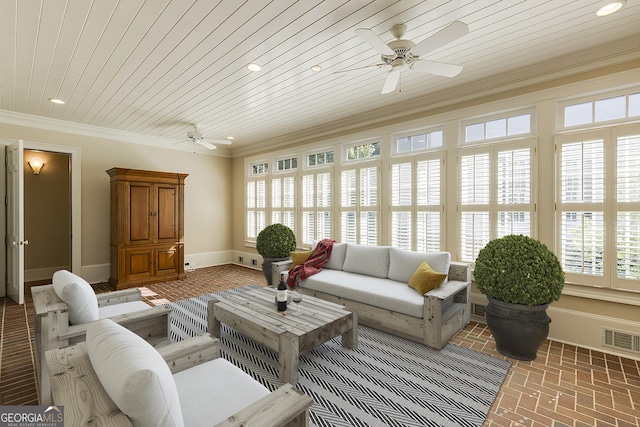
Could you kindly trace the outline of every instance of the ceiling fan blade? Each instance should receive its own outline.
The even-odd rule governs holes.
[[[381,92],[381,94],[386,94],[394,91],[400,78],[401,70],[392,69],[388,74],[385,83]]]
[[[388,64],[382,63],[375,63],[377,64],[372,64],[363,66],[345,69],[333,72],[333,74],[347,73],[348,72],[364,69],[376,67],[379,68],[389,65]]]
[[[195,139],[195,142],[201,145],[210,150],[213,150],[217,148],[216,146],[208,142],[203,138],[199,138]]]
[[[468,25],[460,21],[455,21],[426,39],[418,43],[410,49],[410,53],[415,56],[422,56],[431,52],[469,33]]]
[[[232,141],[231,140],[223,139],[214,139],[216,140],[211,140],[212,143],[218,145],[231,145],[232,143]]]
[[[395,52],[381,39],[370,29],[361,28],[355,30],[355,33],[367,43],[375,50],[380,53],[384,55],[395,55]]]
[[[434,61],[420,60],[414,62],[411,67],[412,69],[440,76],[449,77],[453,77],[457,75],[462,71],[463,67],[458,65],[436,62]]]

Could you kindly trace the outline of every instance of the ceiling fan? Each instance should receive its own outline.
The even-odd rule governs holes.
[[[214,150],[218,147],[215,145],[231,145],[232,142],[230,140],[222,139],[213,140],[212,139],[210,143],[199,130],[198,125],[194,124],[193,129],[187,133],[187,138],[191,141],[200,145],[210,150]]]
[[[394,91],[400,79],[401,73],[408,70],[415,70],[446,77],[453,77],[461,72],[462,66],[426,60],[421,58],[425,55],[468,34],[469,30],[467,25],[459,21],[455,21],[429,37],[417,44],[410,40],[402,39],[407,29],[406,24],[398,24],[390,29],[396,40],[386,43],[370,29],[362,28],[355,30],[356,34],[360,37],[375,50],[381,54],[382,63],[375,66],[391,66],[381,93],[385,94]]]

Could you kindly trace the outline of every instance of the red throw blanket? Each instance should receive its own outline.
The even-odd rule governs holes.
[[[294,287],[298,282],[307,278],[321,271],[323,266],[328,262],[335,240],[329,239],[324,239],[319,241],[307,260],[303,264],[299,264],[292,268],[289,273],[287,284],[290,288]]]

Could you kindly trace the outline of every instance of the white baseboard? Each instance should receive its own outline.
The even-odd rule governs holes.
[[[232,263],[234,264],[261,270],[262,266],[263,259],[261,255],[255,253],[238,251],[232,251]]]
[[[547,311],[552,320],[550,327],[548,338],[555,341],[616,355],[640,361],[640,353],[629,351],[616,347],[609,346],[604,343],[605,329],[618,331],[635,335],[640,335],[640,322],[633,322],[616,318],[550,306]],[[486,306],[487,298],[481,294],[471,293],[471,303]],[[477,316],[472,313],[471,320],[486,324],[486,318]]]
[[[56,271],[61,270],[70,270],[72,266],[68,265],[60,266],[42,268],[25,270],[24,273],[24,282],[30,282],[48,279],[50,279]]]

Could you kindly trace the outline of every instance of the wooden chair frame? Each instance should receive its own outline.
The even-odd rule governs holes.
[[[51,382],[53,401],[56,405],[64,405],[66,422],[70,425],[98,425],[108,427],[132,425],[128,417],[118,409],[102,386],[90,362],[85,342],[69,347],[47,351],[45,357]],[[289,427],[309,427],[309,409],[313,402],[312,398],[294,389],[292,385],[286,384],[278,389],[220,423],[215,427],[238,427],[242,426],[265,427],[284,426]],[[167,363],[173,374],[221,356],[219,340],[207,334],[183,341],[156,348]]]
[[[46,351],[63,347],[76,343],[84,341],[88,324],[70,325],[68,308],[66,303],[59,298],[51,285],[31,287],[35,313],[35,362],[40,405],[51,405],[51,395],[49,379],[44,361],[44,355]],[[110,319],[124,326],[154,345],[169,343],[171,309],[166,306],[150,307],[149,308],[131,313],[115,316]],[[133,288],[120,291],[110,292],[96,295],[99,307],[133,301],[140,301],[142,297],[139,289]]]

